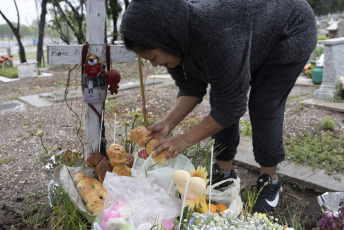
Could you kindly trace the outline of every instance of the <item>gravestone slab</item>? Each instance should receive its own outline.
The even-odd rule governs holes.
[[[68,101],[71,100],[81,99],[83,96],[81,86],[77,89],[72,91],[69,91],[67,96],[65,99],[65,92],[64,90],[60,90],[56,92],[50,92],[33,95],[31,95],[19,97],[19,100],[37,108],[39,108],[51,106],[56,103],[62,102],[66,100]],[[118,91],[122,91],[135,88],[140,88],[140,84],[139,80],[134,82],[120,83],[119,86]],[[146,82],[145,80],[145,85],[153,85],[160,84],[163,82],[161,81],[151,80],[147,80]],[[0,109],[1,111],[1,106]]]
[[[324,100],[314,99],[308,99],[302,102],[308,105],[313,105],[324,109],[329,110],[340,112],[344,112],[344,103],[337,103]]]
[[[30,62],[17,64],[18,79],[19,78],[36,77],[38,77],[38,72],[37,63],[36,61],[34,62]]]
[[[19,97],[18,99],[28,104],[37,108],[47,107],[52,105],[53,103],[53,102],[46,98],[44,98],[40,97],[37,93],[37,95],[32,95]]]
[[[331,176],[326,173],[323,169],[313,169],[308,166],[295,164],[287,160],[282,162],[278,166],[278,173],[284,176],[283,178],[287,181],[301,183],[307,186],[307,188],[313,189],[317,189],[326,192],[331,191],[335,192],[340,191],[344,191],[344,174],[338,174]],[[259,171],[261,166],[256,162],[254,158],[253,151],[252,142],[250,138],[242,137],[240,139],[240,143],[238,147],[238,153],[234,159],[234,161],[248,168]]]
[[[8,112],[13,111],[11,112],[16,111],[24,111],[26,108],[25,104],[19,101],[15,100],[13,101],[0,103],[0,113]]]
[[[323,41],[324,47],[324,57],[325,57],[323,69],[323,79],[320,88],[314,92],[313,97],[318,99],[327,100],[332,100],[336,90],[336,84],[338,84],[339,77],[344,75],[344,37],[342,38],[338,38],[326,40]]]
[[[69,100],[82,98],[82,92],[81,87],[79,90],[69,91],[65,98],[65,90],[61,90],[54,93],[51,92],[39,94],[40,99],[41,98],[44,98],[49,100],[53,102],[62,102],[66,100],[69,101]]]
[[[15,78],[11,79],[13,78],[9,78],[1,76],[0,77],[0,81],[3,82],[10,82],[19,80],[19,78]]]
[[[121,90],[125,90],[135,88],[139,88],[140,86],[140,82],[136,81],[138,82],[136,82],[120,83],[119,86],[118,90],[121,91]],[[147,80],[146,82],[145,80],[145,85],[159,84],[163,82],[159,81]]]

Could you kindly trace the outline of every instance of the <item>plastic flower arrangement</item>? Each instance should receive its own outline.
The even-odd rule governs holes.
[[[340,230],[344,229],[344,205],[338,209],[338,216],[337,213],[332,213],[334,212],[330,210],[326,210],[324,213],[323,217],[319,220],[320,228],[320,229],[333,230]]]
[[[188,223],[185,223],[186,228],[184,229],[191,230],[219,230],[236,229],[259,230],[293,230],[293,228],[289,228],[286,226],[280,225],[277,223],[278,219],[273,217],[274,216],[269,216],[269,217],[264,214],[256,213],[252,215],[249,214],[241,219],[232,214],[230,210],[226,210],[221,215],[210,213],[206,214],[194,213],[193,216]]]
[[[306,64],[302,72],[303,74],[309,78],[312,78],[312,72],[315,66],[315,64],[313,63],[308,63],[310,64]]]
[[[0,63],[0,67],[4,68],[8,68],[13,67],[13,62],[12,60],[13,56],[11,55],[7,56],[9,57],[1,56]]]

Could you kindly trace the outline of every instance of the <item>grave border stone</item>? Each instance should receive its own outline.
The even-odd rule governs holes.
[[[336,92],[336,84],[338,84],[338,78],[344,74],[344,37],[341,38],[329,39],[323,41],[324,47],[324,56],[323,79],[320,88],[314,92],[313,97],[319,99],[324,100],[328,100],[328,101],[332,100]]]

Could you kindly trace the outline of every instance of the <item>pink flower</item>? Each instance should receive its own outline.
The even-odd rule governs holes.
[[[164,221],[163,219],[161,223],[166,229],[167,230],[171,230],[174,226],[174,224],[173,219],[164,219]]]

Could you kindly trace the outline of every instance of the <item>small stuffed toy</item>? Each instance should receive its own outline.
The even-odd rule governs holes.
[[[99,57],[96,55],[91,53],[89,54],[88,54],[86,59],[85,68],[87,75],[87,76],[94,77],[94,78],[101,74],[105,74],[105,71],[103,67],[103,63],[99,61]]]
[[[116,95],[118,92],[117,88],[118,89],[119,88],[118,83],[120,82],[121,78],[120,73],[118,71],[114,70],[109,70],[106,74],[106,82],[109,87],[108,89],[110,92],[112,96],[114,92]]]

